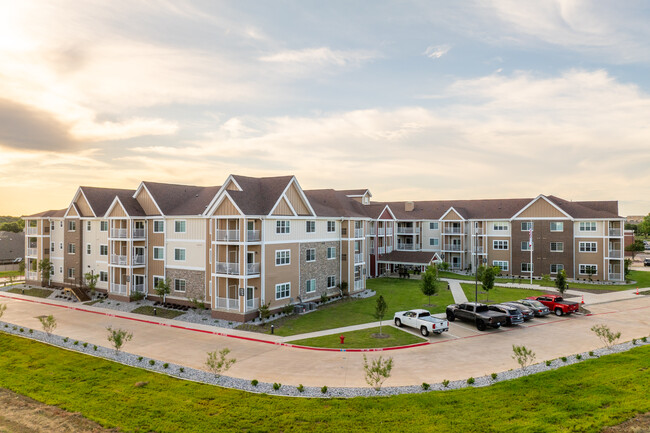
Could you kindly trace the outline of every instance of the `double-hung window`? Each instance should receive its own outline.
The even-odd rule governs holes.
[[[101,221],[100,224],[100,231],[105,232],[109,231],[108,230],[108,221]]]
[[[579,251],[582,252],[597,252],[597,242],[579,242]]]
[[[550,267],[550,273],[553,274],[557,274],[560,270],[564,269],[564,265],[562,264],[551,264]]]
[[[529,231],[532,227],[532,222],[528,221],[530,222],[522,222],[521,225],[521,231]]]
[[[309,293],[315,292],[316,288],[316,281],[315,279],[311,279],[306,281],[306,286],[305,290],[308,294]]]
[[[186,290],[186,280],[184,279],[174,279],[174,290],[178,292],[185,292]]]
[[[186,231],[186,221],[182,220],[178,221],[175,221],[175,233],[185,233]]]
[[[186,252],[185,248],[175,248],[174,251],[174,257],[176,261],[185,261],[186,259]]]
[[[75,254],[76,252],[76,245],[73,243],[69,243],[68,248],[68,254]]]
[[[276,234],[289,234],[290,232],[290,221],[286,220],[278,220],[280,221],[276,221]]]
[[[522,241],[521,244],[521,251],[530,251],[532,248],[529,242],[530,241]]]
[[[287,265],[291,264],[290,263],[290,250],[277,250],[276,253],[276,266]]]
[[[496,250],[507,250],[508,248],[508,240],[493,240],[493,249]]]
[[[107,282],[108,280],[108,273],[104,271],[100,271],[100,276],[99,280],[102,282]]]
[[[164,247],[153,247],[153,259],[156,260],[164,260]]]
[[[495,222],[493,225],[493,230],[496,231],[506,231],[508,230],[508,226],[507,223],[503,222]]]
[[[437,238],[430,238],[429,241],[430,246],[438,246],[439,244],[439,239]]]
[[[436,222],[431,222],[429,223],[430,229],[431,230],[438,230],[438,224],[440,223]]]
[[[316,222],[314,221],[306,221],[306,232],[309,233],[313,233],[316,231],[315,228]]]
[[[553,252],[563,252],[563,242],[551,242],[550,245],[550,251]]]
[[[579,274],[583,275],[596,274],[598,270],[598,269],[597,265],[593,264],[580,264],[579,267]]]
[[[530,263],[522,263],[521,266],[521,272],[532,272],[533,268],[532,264]]]
[[[501,270],[502,271],[508,271],[508,261],[504,261],[494,260],[493,262],[493,266],[499,267]]]
[[[311,262],[315,261],[316,257],[315,250],[314,248],[311,248],[306,250],[306,260],[307,262]]]
[[[336,287],[336,276],[328,276],[327,279],[327,288],[332,288]]]
[[[68,231],[76,231],[76,221],[69,221],[68,224]]]
[[[290,288],[291,284],[288,282],[286,283],[276,284],[275,288],[276,290],[275,299],[277,300],[289,298],[291,289]]]
[[[581,221],[579,224],[579,231],[583,231],[584,232],[588,231],[591,232],[595,232],[596,230],[596,222],[591,221]]]
[[[336,230],[336,222],[334,221],[327,221],[327,232],[335,232]]]
[[[562,232],[563,230],[563,222],[551,222],[550,225],[550,231],[553,232]]]
[[[335,259],[336,257],[336,247],[328,247],[327,250],[327,259]]]
[[[153,224],[153,232],[156,233],[163,233],[164,231],[164,221],[162,220],[154,220]]]

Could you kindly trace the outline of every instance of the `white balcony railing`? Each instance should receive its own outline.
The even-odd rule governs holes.
[[[378,235],[380,236],[384,236],[385,232],[385,229],[383,228],[379,228],[378,231]]]
[[[235,310],[239,311],[239,299],[235,299],[225,298],[218,297],[216,300],[216,304],[217,308],[222,309],[231,310]]]
[[[386,246],[386,254],[391,253],[393,251],[393,247],[391,246]]]
[[[461,245],[453,244],[446,244],[443,249],[447,251],[461,251]]]
[[[143,255],[136,255],[134,256],[133,257],[133,265],[144,265],[145,263],[145,256]]]
[[[443,231],[444,234],[462,234],[462,229],[459,227],[445,227]]]
[[[115,293],[120,294],[126,295],[127,289],[127,285],[125,284],[120,284],[112,283],[111,286],[111,292]]]
[[[235,275],[239,275],[239,263],[235,263],[217,262],[216,265],[216,273],[222,274]]]
[[[405,250],[410,251],[415,250],[415,244],[403,243],[398,243],[397,249],[400,250]]]
[[[119,229],[111,229],[111,237],[113,238],[117,238],[124,239],[128,238],[128,229],[121,228]]]
[[[38,274],[39,273],[30,271],[31,272],[27,272],[27,279],[32,280],[37,280],[38,278]]]
[[[134,292],[143,293],[145,292],[145,284],[136,284],[132,286],[134,287],[133,288]]]
[[[111,264],[113,265],[117,265],[124,266],[128,265],[128,257],[125,255],[117,255],[113,254],[112,256],[111,254]]]
[[[361,228],[355,228],[354,233],[354,237],[356,238],[360,238],[364,236],[363,233],[363,229]]]
[[[484,251],[484,247],[480,246],[479,246],[472,249],[472,253],[482,254],[486,251]]]
[[[386,236],[392,236],[393,232],[393,228],[392,227],[388,227],[387,229],[386,227]]]
[[[248,230],[247,233],[247,241],[250,242],[259,242],[261,238],[260,231],[258,230]]]
[[[28,227],[26,230],[26,234],[29,235],[37,235],[38,233],[38,228],[36,227]]]
[[[621,230],[618,228],[610,228],[609,231],[609,236],[621,236]]]
[[[484,230],[481,228],[475,228],[474,234],[475,233],[476,235],[480,235],[484,234]]]
[[[239,241],[239,230],[217,230],[216,237],[217,235],[217,241]]]
[[[621,273],[611,273],[610,271],[609,276],[609,280],[621,280]]]
[[[246,268],[247,275],[255,275],[260,274],[260,270],[261,268],[260,263],[247,263]]]
[[[355,253],[354,256],[355,264],[364,262],[363,255],[362,253]]]
[[[140,239],[145,238],[146,231],[144,230],[146,229],[137,228],[133,230],[133,238]]]
[[[380,247],[378,247],[378,254],[380,254],[381,255],[386,253],[386,247],[384,246]]]
[[[363,285],[364,281],[363,279],[359,279],[354,281],[354,290],[357,291],[363,289],[364,287]]]
[[[27,251],[27,256],[32,257],[37,257],[37,248],[28,248]]]
[[[255,298],[256,299],[250,299],[246,300],[246,312],[255,310],[259,308],[259,299]]]
[[[416,229],[413,227],[398,227],[397,229],[397,233],[400,234],[414,234],[416,233]]]
[[[621,258],[621,250],[609,250],[608,255],[608,257],[613,258]]]

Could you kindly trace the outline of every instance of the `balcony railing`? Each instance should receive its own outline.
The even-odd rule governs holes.
[[[37,235],[38,233],[38,228],[36,227],[28,227],[26,230],[26,234],[29,235]]]
[[[134,287],[133,288],[134,292],[143,293],[145,292],[145,284],[136,284],[132,286]]]
[[[261,235],[259,230],[248,230],[247,233],[247,241],[250,242],[259,242],[261,239]]]
[[[246,268],[247,275],[255,275],[260,274],[260,270],[261,268],[260,263],[247,263]]]
[[[216,307],[220,309],[232,310],[236,310],[239,311],[239,299],[224,298],[218,297],[216,299]]]
[[[386,236],[392,236],[393,232],[393,228],[391,227],[387,228],[386,229]]]
[[[362,253],[355,253],[354,256],[355,264],[364,262],[363,255]]]
[[[621,230],[617,228],[610,228],[609,231],[609,236],[621,236]]]
[[[484,247],[480,246],[479,246],[472,249],[472,253],[482,254],[486,251],[484,251]]]
[[[127,289],[127,285],[125,284],[120,284],[112,283],[111,286],[111,292],[121,294],[126,295]]]
[[[461,251],[461,245],[453,244],[446,244],[443,249],[447,251]]]
[[[378,235],[380,236],[384,236],[385,232],[385,229],[383,228],[379,228],[378,231]]]
[[[235,263],[217,262],[216,265],[216,273],[222,274],[235,275],[239,275],[239,263]]]
[[[111,229],[111,237],[113,238],[117,238],[124,239],[128,238],[128,229],[125,229],[121,228],[119,229]]]
[[[391,246],[386,246],[386,254],[391,253],[393,251],[393,247]]]
[[[37,280],[38,278],[38,274],[39,273],[30,271],[31,272],[27,272],[27,279],[32,280]]]
[[[363,279],[359,279],[354,281],[354,290],[357,291],[363,289],[364,287],[363,285],[364,281]]]
[[[133,265],[144,265],[145,263],[145,256],[143,255],[136,255],[134,256],[133,257]]]
[[[356,238],[360,238],[364,236],[363,233],[363,229],[361,228],[355,228],[354,233],[354,237]]]
[[[28,248],[27,251],[27,256],[33,257],[37,257],[37,248]]]
[[[610,271],[609,276],[609,280],[621,280],[621,273],[611,273]]]
[[[239,241],[239,230],[217,230],[216,237],[217,241]]]
[[[125,255],[117,255],[113,254],[112,256],[111,254],[111,264],[114,265],[119,265],[124,266],[128,265],[128,257]]]
[[[621,250],[609,250],[608,255],[608,257],[613,258],[621,258]]]
[[[446,227],[443,229],[443,233],[446,234],[462,234],[462,228],[458,227]]]
[[[413,227],[398,227],[397,229],[397,233],[400,234],[414,234],[416,233],[416,229]]]
[[[255,298],[256,299],[250,299],[246,300],[246,312],[255,310],[259,308],[259,299]]]
[[[475,228],[474,234],[475,233],[476,235],[480,235],[484,234],[484,232],[483,228]]]
[[[378,254],[380,254],[381,255],[386,253],[386,247],[382,246],[383,247],[378,247]]]
[[[398,243],[397,249],[400,250],[406,250],[408,251],[415,250],[415,244],[402,243]]]
[[[133,230],[133,238],[139,239],[144,238],[146,233],[145,229],[137,228]]]

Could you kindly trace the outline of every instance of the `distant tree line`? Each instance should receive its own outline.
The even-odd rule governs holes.
[[[636,224],[626,223],[625,225],[625,229],[634,231],[636,235],[646,236],[650,235],[650,213],[644,217],[644,218],[640,223]]]
[[[24,221],[21,217],[4,216],[0,216],[0,231],[12,232],[16,233],[24,231]]]

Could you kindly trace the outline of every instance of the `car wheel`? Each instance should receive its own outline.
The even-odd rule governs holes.
[[[430,334],[429,333],[428,329],[424,326],[421,327],[421,332],[422,336],[426,337]]]
[[[554,311],[556,316],[562,316],[563,314],[563,313],[562,309],[558,308],[557,307]]]
[[[485,331],[487,328],[486,324],[482,320],[478,320],[480,321],[477,321],[477,325],[476,325],[478,330],[481,331]]]
[[[395,326],[397,327],[401,327],[402,325],[401,320],[397,318],[395,320]]]
[[[453,313],[449,312],[446,313],[447,319],[449,322],[453,322],[455,319],[455,315]]]

